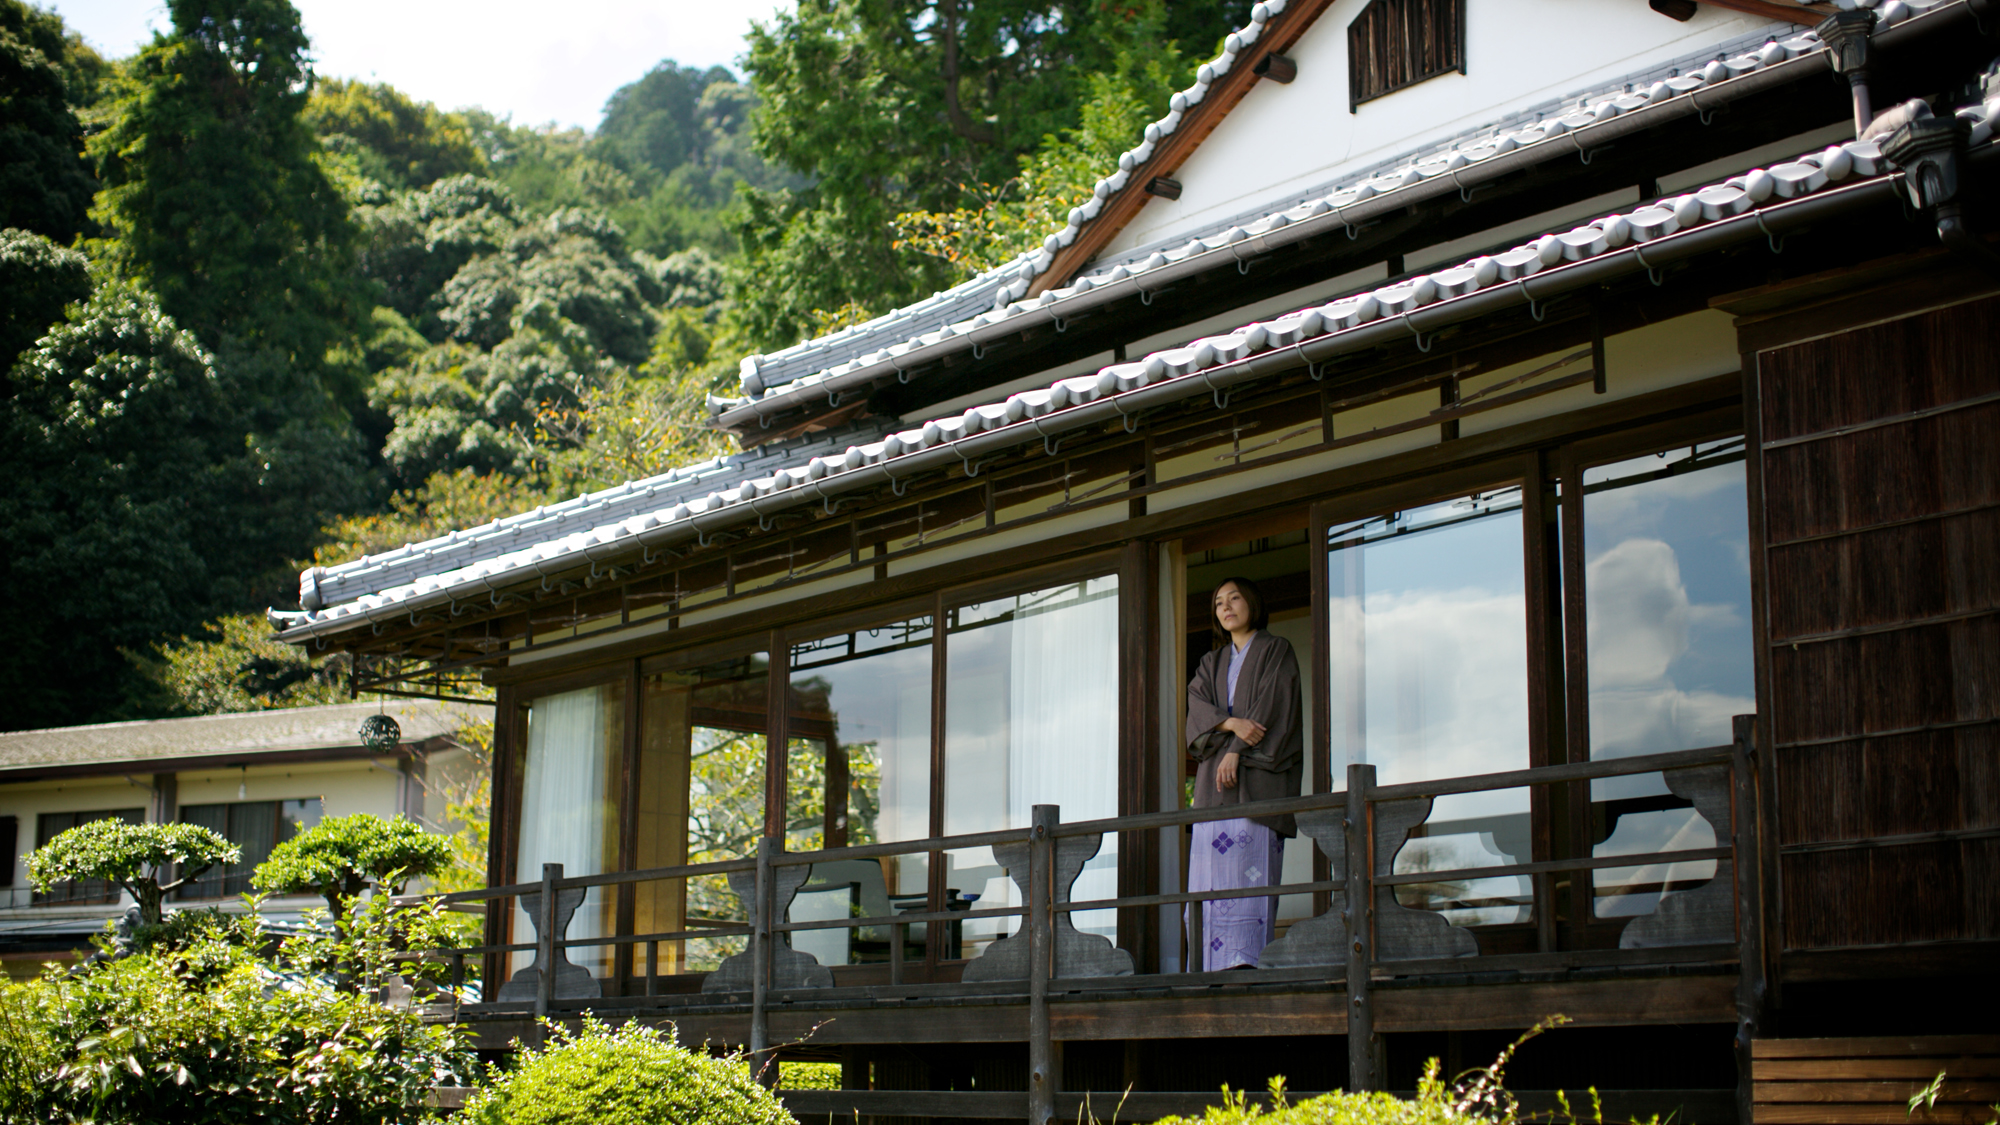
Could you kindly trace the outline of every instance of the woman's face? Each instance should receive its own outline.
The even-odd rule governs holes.
[[[1224,630],[1233,634],[1246,630],[1251,622],[1248,601],[1234,583],[1226,583],[1218,588],[1214,596],[1214,608],[1217,620]]]

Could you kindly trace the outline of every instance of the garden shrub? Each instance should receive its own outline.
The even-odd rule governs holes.
[[[8,1085],[7,1119],[120,1125],[162,1122],[388,1125],[424,1121],[435,1116],[423,1107],[431,1085],[461,1082],[473,1069],[456,1027],[425,1024],[414,1012],[400,1011],[268,962],[219,931],[123,957],[94,963],[68,974],[53,970],[37,981],[10,987],[1,998],[14,1031],[0,1047]]]
[[[679,1045],[671,1029],[664,1033],[629,1022],[614,1031],[587,1016],[579,1031],[554,1028],[545,1048],[519,1050],[513,1068],[491,1070],[487,1085],[469,1098],[464,1113],[467,1125],[797,1125],[772,1094],[756,1082],[741,1057],[718,1058]]]

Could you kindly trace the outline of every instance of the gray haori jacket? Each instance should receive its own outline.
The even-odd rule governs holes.
[[[1193,805],[1199,809],[1298,796],[1303,769],[1303,730],[1299,669],[1292,646],[1286,640],[1261,629],[1251,637],[1238,678],[1234,714],[1264,725],[1267,734],[1255,748],[1229,732],[1215,729],[1230,715],[1228,689],[1229,645],[1204,655],[1188,688],[1187,730],[1190,753],[1200,761],[1194,784]],[[1240,755],[1237,786],[1217,792],[1215,778],[1220,758],[1232,751]],[[1297,835],[1294,815],[1250,818],[1287,838]]]

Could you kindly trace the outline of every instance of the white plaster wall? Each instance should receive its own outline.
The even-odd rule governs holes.
[[[333,816],[362,812],[388,817],[397,814],[405,780],[391,759],[376,762],[353,761],[266,766],[239,769],[184,772],[178,775],[177,805],[237,802],[240,784],[246,800],[322,799],[323,814]],[[131,777],[87,778],[0,786],[0,814],[17,816],[19,825],[15,854],[4,861],[12,864],[13,886],[0,892],[0,915],[12,909],[32,910],[37,918],[116,912],[107,906],[30,908],[26,861],[36,846],[37,817],[43,813],[142,808],[153,816],[152,774],[137,767]]]
[[[1179,169],[1145,168],[1145,176],[1172,174],[1184,187],[1179,201],[1153,198],[1107,248],[1106,256],[1184,233],[1471,130],[1550,101],[1593,90],[1628,74],[1659,66],[1745,34],[1784,27],[1705,4],[1687,24],[1663,17],[1638,0],[1466,0],[1466,74],[1446,74],[1349,109],[1346,30],[1368,0],[1335,0],[1291,50],[1300,72],[1290,85],[1260,80]]]

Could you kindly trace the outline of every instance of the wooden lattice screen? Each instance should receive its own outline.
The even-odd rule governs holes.
[[[1348,27],[1351,107],[1442,74],[1465,71],[1464,0],[1373,0]]]

